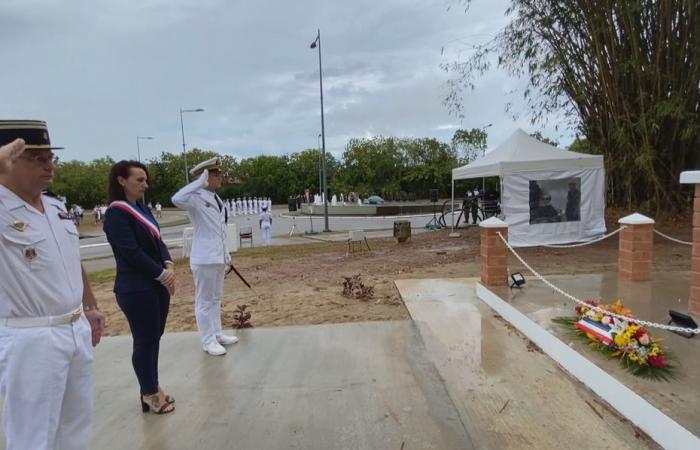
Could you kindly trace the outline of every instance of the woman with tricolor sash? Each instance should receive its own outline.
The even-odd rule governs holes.
[[[140,386],[140,400],[143,412],[151,411],[157,414],[165,414],[175,411],[175,401],[160,388],[158,376],[158,360],[160,339],[164,331],[170,303],[170,295],[174,292],[175,280],[174,266],[168,250],[161,237],[158,223],[142,201],[145,192],[148,187],[148,172],[146,166],[137,161],[120,161],[113,166],[109,175],[108,196],[109,205],[103,227],[116,259],[116,275],[114,289],[118,305],[127,318],[133,338],[132,364]]]

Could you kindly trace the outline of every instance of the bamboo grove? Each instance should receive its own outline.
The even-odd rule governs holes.
[[[461,96],[464,89],[473,88],[476,78],[483,75],[494,65],[528,81],[524,95],[533,122],[543,122],[550,113],[563,111],[575,131],[587,141],[589,151],[605,155],[608,202],[613,205],[659,212],[663,209],[674,211],[685,207],[688,197],[679,184],[679,175],[682,170],[700,169],[700,21],[698,0],[513,0],[507,12],[509,23],[491,40],[475,47],[469,58],[444,66],[451,76],[446,103],[458,114],[464,114]]]

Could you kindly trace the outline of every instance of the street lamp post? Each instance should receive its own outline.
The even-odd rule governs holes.
[[[319,151],[319,162],[318,160],[319,166],[318,164],[319,172],[319,192],[323,191],[322,190],[323,184],[322,176],[323,172],[322,167],[321,144],[321,139],[322,135],[318,133],[318,145],[317,147]]]
[[[320,91],[321,113],[321,125],[322,129],[321,133],[322,139],[322,184],[324,207],[324,226],[325,224],[324,232],[330,232],[328,214],[328,196],[326,182],[326,169],[325,146],[325,136],[324,115],[323,98],[322,75],[321,44],[320,29],[318,29],[317,37],[310,45],[310,49],[318,48],[319,64],[319,77]]]
[[[183,113],[192,112],[202,112],[205,110],[201,108],[193,109],[184,109],[180,108],[181,128],[182,136],[183,156],[185,167],[186,183],[189,184],[189,174],[187,162],[186,149],[184,129]]]
[[[138,136],[136,137],[137,147],[137,153],[138,161],[141,162],[140,151],[140,140],[153,140],[153,137],[147,136]]]
[[[136,137],[137,147],[137,157],[139,162],[141,162],[140,151],[140,140],[153,140],[153,137],[149,136],[138,136]],[[142,204],[145,204],[145,192],[142,196]]]

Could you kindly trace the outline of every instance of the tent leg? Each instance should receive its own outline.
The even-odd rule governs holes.
[[[453,178],[452,182],[451,203],[451,217],[452,221],[451,226],[451,231],[449,235],[449,237],[460,237],[459,233],[455,232],[454,227],[454,191],[455,184]]]

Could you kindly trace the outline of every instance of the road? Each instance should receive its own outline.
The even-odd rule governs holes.
[[[324,216],[301,216],[294,219],[290,216],[286,209],[273,207],[272,237],[272,245],[304,244],[319,240],[343,240],[347,238],[347,230],[364,230],[369,232],[368,237],[392,236],[394,220],[410,220],[413,233],[425,231],[425,225],[433,219],[432,215],[378,217],[329,217],[329,227],[332,233],[320,233],[306,236],[306,233],[311,231],[320,232],[324,226]],[[110,246],[107,242],[105,236],[102,234],[98,236],[81,239],[81,257],[86,270],[91,271],[114,267],[114,262]],[[163,226],[161,231],[164,241],[171,250],[172,256],[176,258],[181,256],[182,237],[183,229],[191,225],[185,225]],[[243,226],[251,226],[253,230],[253,246],[261,246],[261,236],[259,228],[257,215],[229,216],[229,223],[237,223],[239,229]],[[169,213],[185,217],[184,211],[173,211]],[[288,235],[294,226],[294,233],[292,237]]]

